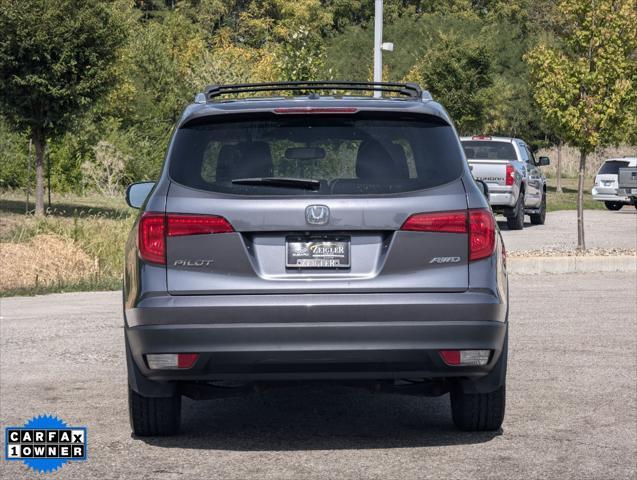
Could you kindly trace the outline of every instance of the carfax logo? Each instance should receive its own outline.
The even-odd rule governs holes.
[[[28,421],[21,427],[5,427],[5,459],[9,461],[21,460],[36,472],[53,472],[69,461],[84,461],[87,457],[87,427],[70,427],[63,421],[56,417],[50,416],[38,416]]]

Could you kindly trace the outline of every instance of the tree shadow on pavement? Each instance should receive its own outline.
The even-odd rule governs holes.
[[[487,443],[502,432],[467,433],[456,430],[452,422],[448,395],[436,398],[387,394],[376,394],[344,387],[330,387],[321,389],[309,387],[294,387],[240,397],[195,402],[187,399],[183,401],[181,433],[174,437],[137,437],[152,446],[168,448],[188,448],[238,451],[284,451],[398,448]]]

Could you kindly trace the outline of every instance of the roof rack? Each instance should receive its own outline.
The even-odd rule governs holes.
[[[352,91],[383,92],[393,93],[414,98],[421,99],[423,94],[421,89],[417,83],[373,82],[364,82],[336,81],[330,80],[328,81],[305,81],[283,82],[260,83],[217,85],[209,85],[204,91],[206,101],[211,101],[217,96],[234,94],[260,92],[290,91],[297,92],[301,91],[342,90]]]

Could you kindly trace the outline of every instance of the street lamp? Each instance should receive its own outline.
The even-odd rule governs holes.
[[[374,38],[374,69],[373,82],[382,82],[382,51],[394,51],[394,44],[390,42],[382,42],[383,32],[383,0],[375,0]],[[374,98],[380,98],[382,92],[378,91],[374,91]]]

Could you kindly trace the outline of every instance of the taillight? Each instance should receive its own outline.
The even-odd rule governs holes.
[[[172,237],[178,236],[223,233],[233,232],[234,230],[227,220],[223,217],[215,216],[185,215],[179,215],[169,214],[167,217],[167,236]]]
[[[166,250],[165,245],[165,215],[161,213],[146,212],[142,216],[139,223],[138,232],[138,247],[141,258],[149,262],[161,264],[166,264],[165,254]]]
[[[166,237],[207,234],[226,233],[235,231],[225,218],[217,216],[169,214],[146,212],[141,217],[138,230],[138,247],[141,258],[149,262],[160,264],[166,264]]]
[[[495,247],[495,222],[493,214],[488,210],[477,209],[475,210],[469,210],[469,261],[477,260],[491,256]]]
[[[430,232],[457,233],[467,233],[467,217],[465,211],[457,211],[455,212],[421,213],[410,216],[404,223],[400,230]]]
[[[505,184],[509,186],[510,186],[514,185],[515,177],[515,171],[514,167],[510,164],[506,164]]]
[[[492,212],[486,209],[472,209],[474,210],[414,214],[405,221],[401,229],[405,231],[452,233],[468,233],[469,247],[469,260],[473,261],[488,257],[493,253],[495,246],[495,222]]]

